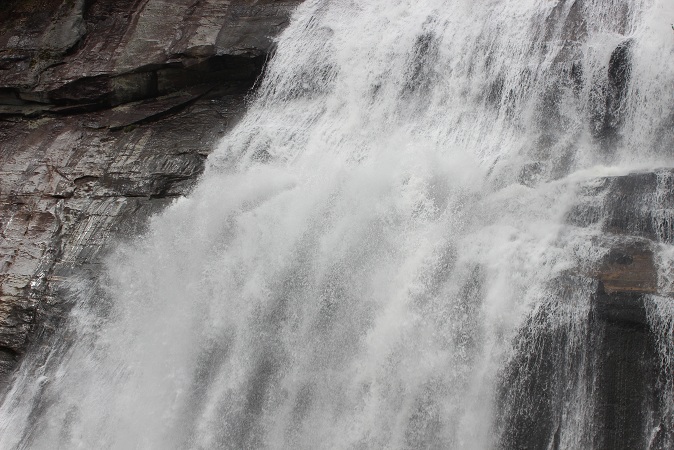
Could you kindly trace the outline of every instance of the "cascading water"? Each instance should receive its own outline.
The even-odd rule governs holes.
[[[0,410],[1,448],[153,448],[515,448],[538,420],[549,448],[589,448],[597,444],[590,362],[583,352],[595,282],[584,275],[609,251],[597,242],[602,225],[571,226],[565,218],[602,177],[674,165],[672,115],[674,97],[674,36],[668,26],[674,7],[670,0],[508,0],[476,2],[472,0],[309,0],[296,11],[244,120],[220,143],[195,191],[152,220],[147,233],[111,256],[101,283],[80,282],[71,295],[78,299],[69,326],[58,335],[48,359],[29,358]],[[649,301],[648,314],[663,357],[659,417],[666,417],[643,432],[649,436],[672,421],[672,308],[666,286]],[[672,252],[671,235],[660,242],[661,285],[667,286]],[[538,391],[546,393],[546,401],[528,409],[521,404]],[[672,220],[671,211],[663,209],[661,221]]]

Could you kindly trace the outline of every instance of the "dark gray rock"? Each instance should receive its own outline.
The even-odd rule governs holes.
[[[629,235],[643,237],[655,242],[674,243],[674,196],[670,193],[674,192],[674,170],[662,169],[652,172],[633,173],[623,176],[607,177],[584,188],[585,201],[573,207],[567,217],[569,223],[579,226],[586,226],[601,224],[603,231],[617,235]]]
[[[30,344],[42,345],[59,325],[69,307],[64,296],[74,274],[90,271],[94,278],[105,250],[115,239],[139,233],[148,217],[191,189],[203,169],[207,154],[245,109],[246,101],[273,46],[273,37],[282,30],[298,0],[210,0],[195,2],[188,0],[73,0],[8,0],[0,4],[0,386],[6,382]]]
[[[582,201],[570,211],[566,220],[571,226],[600,228],[604,233],[590,242],[604,255],[596,261],[585,261],[576,269],[553,283],[554,294],[530,317],[516,339],[514,356],[501,374],[497,419],[500,447],[506,449],[563,448],[572,439],[572,447],[602,449],[669,448],[674,438],[665,398],[660,397],[661,381],[671,375],[663,373],[657,333],[649,322],[647,311],[651,295],[659,295],[674,302],[670,292],[661,292],[655,260],[659,243],[672,243],[673,191],[672,170],[661,170],[593,180],[581,192]],[[578,414],[577,423],[569,422],[569,413]]]
[[[644,307],[645,295],[632,292],[607,293],[601,283],[587,279],[572,277],[559,282],[569,284],[566,293],[560,290],[559,297],[542,306],[529,320],[516,340],[516,353],[503,372],[499,398],[498,424],[500,433],[499,447],[506,449],[568,448],[570,442],[572,448],[621,449],[648,448],[652,424],[663,420],[665,408],[657,394],[658,381],[661,369],[656,340],[650,328]],[[572,321],[559,315],[574,289],[570,286],[592,284],[596,290],[591,296],[590,307]],[[649,448],[663,449],[668,447],[655,445]]]
[[[624,102],[631,76],[631,49],[633,41],[628,39],[616,47],[612,53],[608,64],[607,77],[596,84],[590,97],[593,101],[591,117],[591,130],[593,134],[602,144],[606,152],[616,147],[620,138],[620,132],[623,120]]]
[[[588,347],[592,363],[591,374],[594,383],[592,391],[596,432],[593,437],[593,449],[622,449],[647,448],[649,442],[651,414],[657,415],[659,411],[658,398],[655,391],[660,369],[656,340],[649,326],[644,305],[645,298],[642,294],[627,292],[607,293],[601,285],[593,298],[593,306],[589,322],[590,333]]]

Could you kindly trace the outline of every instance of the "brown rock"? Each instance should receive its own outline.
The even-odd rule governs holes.
[[[611,294],[619,292],[644,293],[658,293],[658,283],[657,270],[655,266],[653,252],[648,241],[642,240],[626,241],[619,242],[608,252],[601,265],[593,276],[601,282],[606,293]]]

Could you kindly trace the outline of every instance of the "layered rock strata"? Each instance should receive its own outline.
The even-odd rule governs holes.
[[[273,37],[283,29],[299,0],[119,0],[10,0],[0,3],[0,384],[5,384],[31,343],[43,343],[68,308],[63,291],[71,286],[71,275],[88,271],[94,276],[107,246],[117,238],[135,234],[147,218],[190,189],[202,171],[207,154],[245,108],[247,99],[273,47]]]
[[[87,273],[94,278],[108,244],[139,231],[145,219],[190,189],[201,172],[208,152],[242,112],[247,98],[272,48],[272,39],[287,23],[290,12],[301,0],[6,0],[0,3],[0,382],[5,383],[29,346],[44,343],[69,307],[62,292],[70,287],[74,273]],[[654,448],[665,448],[672,438],[668,433],[666,418],[647,415],[659,409],[656,389],[659,357],[644,303],[654,293],[671,295],[661,283],[655,265],[659,245],[674,243],[673,173],[667,170],[605,178],[586,187],[586,199],[568,214],[569,226],[601,228],[596,247],[605,250],[598,262],[580,268],[559,283],[559,294],[551,307],[567,303],[572,285],[590,285],[591,303],[583,322],[584,344],[569,342],[572,330],[562,327],[532,327],[542,334],[522,336],[519,354],[503,378],[518,389],[504,389],[502,405],[516,405],[503,411],[507,418],[502,445],[506,448],[559,448],[561,415],[569,390],[580,378],[596,380],[592,386],[581,386],[600,431],[592,432],[594,448],[634,448],[650,438]],[[608,79],[599,88],[591,119],[593,136],[609,151],[619,139],[621,104],[629,76],[630,41],[620,45],[611,57]],[[574,36],[584,33],[580,1],[573,4],[568,27],[568,43],[577,42]],[[572,82],[582,78],[582,67],[574,63],[569,70]],[[649,424],[663,433],[644,437]],[[547,316],[530,319],[549,326]],[[505,398],[516,391],[524,400]],[[564,53],[574,53],[571,43]]]

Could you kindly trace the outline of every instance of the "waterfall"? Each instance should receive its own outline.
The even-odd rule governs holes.
[[[307,0],[294,14],[244,119],[220,142],[195,190],[152,219],[145,235],[117,246],[98,279],[72,282],[73,309],[67,326],[57,333],[47,358],[28,357],[0,410],[0,448],[54,449],[440,448],[465,449],[514,448],[539,421],[536,438],[550,449],[598,448],[592,359],[585,350],[597,283],[589,274],[611,249],[601,241],[603,217],[588,226],[574,225],[568,215],[578,204],[604,205],[600,185],[605,178],[674,166],[674,36],[669,26],[674,14],[672,0]],[[661,284],[648,303],[647,313],[662,359],[658,405],[651,414],[671,421],[643,424],[652,443],[663,423],[672,423],[672,260],[671,209],[653,216],[664,226],[658,247]],[[523,406],[538,391],[546,395],[539,403]]]

